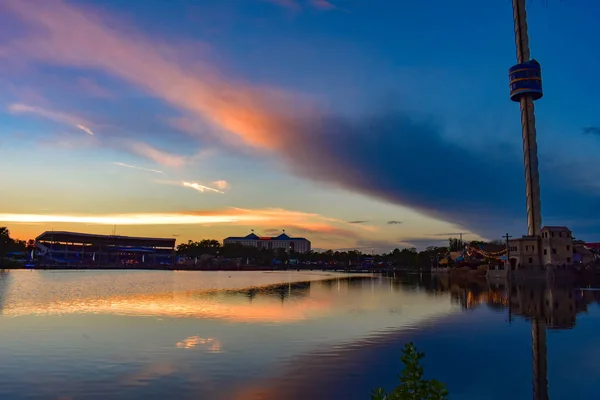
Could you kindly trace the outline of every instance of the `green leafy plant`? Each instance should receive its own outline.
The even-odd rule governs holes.
[[[418,352],[414,344],[411,342],[405,345],[401,359],[404,365],[404,369],[400,378],[400,384],[392,391],[388,393],[382,388],[375,389],[370,400],[442,400],[447,399],[448,391],[445,384],[435,379],[427,380],[423,379],[423,368],[419,361],[424,357],[424,353]]]

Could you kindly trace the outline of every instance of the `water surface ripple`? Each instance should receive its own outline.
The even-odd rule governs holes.
[[[368,399],[373,387],[393,387],[401,370],[400,355],[403,344],[413,340],[426,355],[424,362],[427,376],[447,382],[452,399],[532,399],[533,380],[532,355],[547,362],[537,374],[545,374],[550,399],[594,398],[600,386],[600,346],[595,339],[600,328],[600,291],[580,289],[599,285],[575,282],[519,284],[509,289],[502,284],[473,278],[466,282],[422,274],[391,277],[292,272],[58,271],[0,271],[0,399],[291,399]],[[533,324],[543,327],[546,348],[532,346],[531,333]]]

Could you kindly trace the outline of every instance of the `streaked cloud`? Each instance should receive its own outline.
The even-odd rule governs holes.
[[[357,220],[353,221],[348,221],[348,223],[353,224],[360,224],[367,223],[370,221],[362,220]]]
[[[316,9],[319,10],[332,10],[337,9],[337,6],[331,2],[327,0],[261,0],[264,2],[270,3],[274,5],[294,11],[300,11],[303,7]]]
[[[314,7],[321,10],[332,10],[337,9],[337,6],[335,5],[331,2],[326,0],[309,0],[310,4]]]
[[[270,3],[277,6],[286,8],[295,11],[299,11],[301,8],[299,2],[296,0],[262,0],[263,2]]]
[[[356,240],[361,238],[364,232],[359,231],[332,225],[319,223],[311,224],[310,226],[304,225],[295,225],[292,223],[288,223],[284,225],[289,227],[291,231],[299,233],[311,235],[313,236],[318,234],[323,235]]]
[[[4,213],[0,214],[0,222],[25,223],[64,223],[110,225],[186,225],[209,224],[255,224],[262,226],[270,226],[295,227],[322,232],[330,232],[334,225],[344,225],[349,226],[345,222],[317,214],[274,208],[258,209],[224,208],[224,209],[163,213],[94,214],[46,214]]]
[[[78,226],[86,226],[86,232],[103,232],[104,226],[120,226],[120,233],[138,235],[139,227],[159,227],[171,225],[187,226],[183,229],[201,229],[201,235],[205,235],[204,228],[209,227],[226,235],[225,230],[237,229],[242,232],[249,232],[251,228],[261,232],[268,230],[273,234],[281,233],[283,229],[291,236],[306,236],[315,245],[327,243],[327,247],[351,246],[354,242],[378,235],[377,231],[371,227],[352,224],[322,215],[277,208],[245,209],[236,208],[223,208],[192,211],[148,213],[121,213],[99,214],[67,213],[0,213],[0,223],[9,226],[11,231],[20,232],[23,226],[34,224],[43,224],[54,229],[79,230]],[[39,229],[33,235],[39,234]]]
[[[146,158],[164,166],[176,168],[182,167],[186,164],[187,160],[186,156],[170,153],[159,149],[145,142],[133,140],[123,140],[118,142],[131,152],[139,156]]]
[[[112,164],[127,168],[133,169],[150,172],[160,174],[164,174],[164,172],[159,170],[146,168],[136,166],[120,162],[115,162]]]
[[[198,191],[200,192],[204,192],[208,191],[217,193],[222,194],[224,194],[224,192],[220,190],[213,188],[194,182],[185,182],[185,181],[181,183],[184,187],[188,187]]]
[[[283,233],[281,229],[275,228],[267,228],[269,229],[264,229],[263,232],[268,235],[277,235]]]
[[[452,232],[450,233],[440,233],[428,234],[427,236],[447,237],[456,237],[462,235],[464,236],[472,234],[469,232]]]
[[[36,115],[56,122],[61,123],[75,127],[83,131],[88,134],[93,136],[94,134],[89,127],[89,123],[78,117],[72,115],[43,108],[17,103],[9,105],[8,109],[10,113],[19,114],[27,113]]]
[[[76,127],[81,130],[88,134],[93,136],[94,134],[90,129],[85,126],[81,124],[77,124]]]
[[[143,213],[139,214],[86,215],[46,214],[0,214],[0,221],[16,223],[69,223],[84,224],[107,225],[180,225],[199,224],[222,223],[229,223],[247,221],[255,221],[260,220],[260,216],[253,217],[249,215],[230,215],[226,214],[218,215],[199,215],[180,213]]]

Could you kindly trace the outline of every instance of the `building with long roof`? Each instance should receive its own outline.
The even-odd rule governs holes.
[[[311,249],[311,242],[305,238],[291,237],[284,232],[277,236],[272,237],[266,236],[258,236],[253,232],[248,235],[243,237],[228,237],[223,240],[223,245],[232,244],[238,244],[271,250],[283,249],[287,252],[294,253],[308,253]]]
[[[74,265],[135,264],[146,264],[171,263],[175,246],[176,238],[158,238],[95,234],[60,231],[45,231],[35,239],[36,248],[34,253],[44,262]]]

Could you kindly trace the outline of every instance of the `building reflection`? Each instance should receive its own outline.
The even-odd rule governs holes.
[[[474,309],[481,306],[486,306],[491,309],[503,312],[508,311],[509,323],[515,317],[531,321],[533,382],[533,400],[548,400],[547,363],[547,351],[546,336],[547,330],[556,330],[571,329],[575,327],[578,313],[586,312],[591,303],[600,303],[600,291],[586,290],[580,288],[593,286],[597,287],[598,283],[590,281],[579,281],[574,278],[565,277],[559,281],[545,279],[509,282],[504,280],[488,281],[484,277],[470,276],[455,277],[447,275],[429,275],[424,278],[416,274],[394,278],[394,285],[411,288],[423,288],[431,294],[449,293],[453,303],[458,304],[465,309]]]

